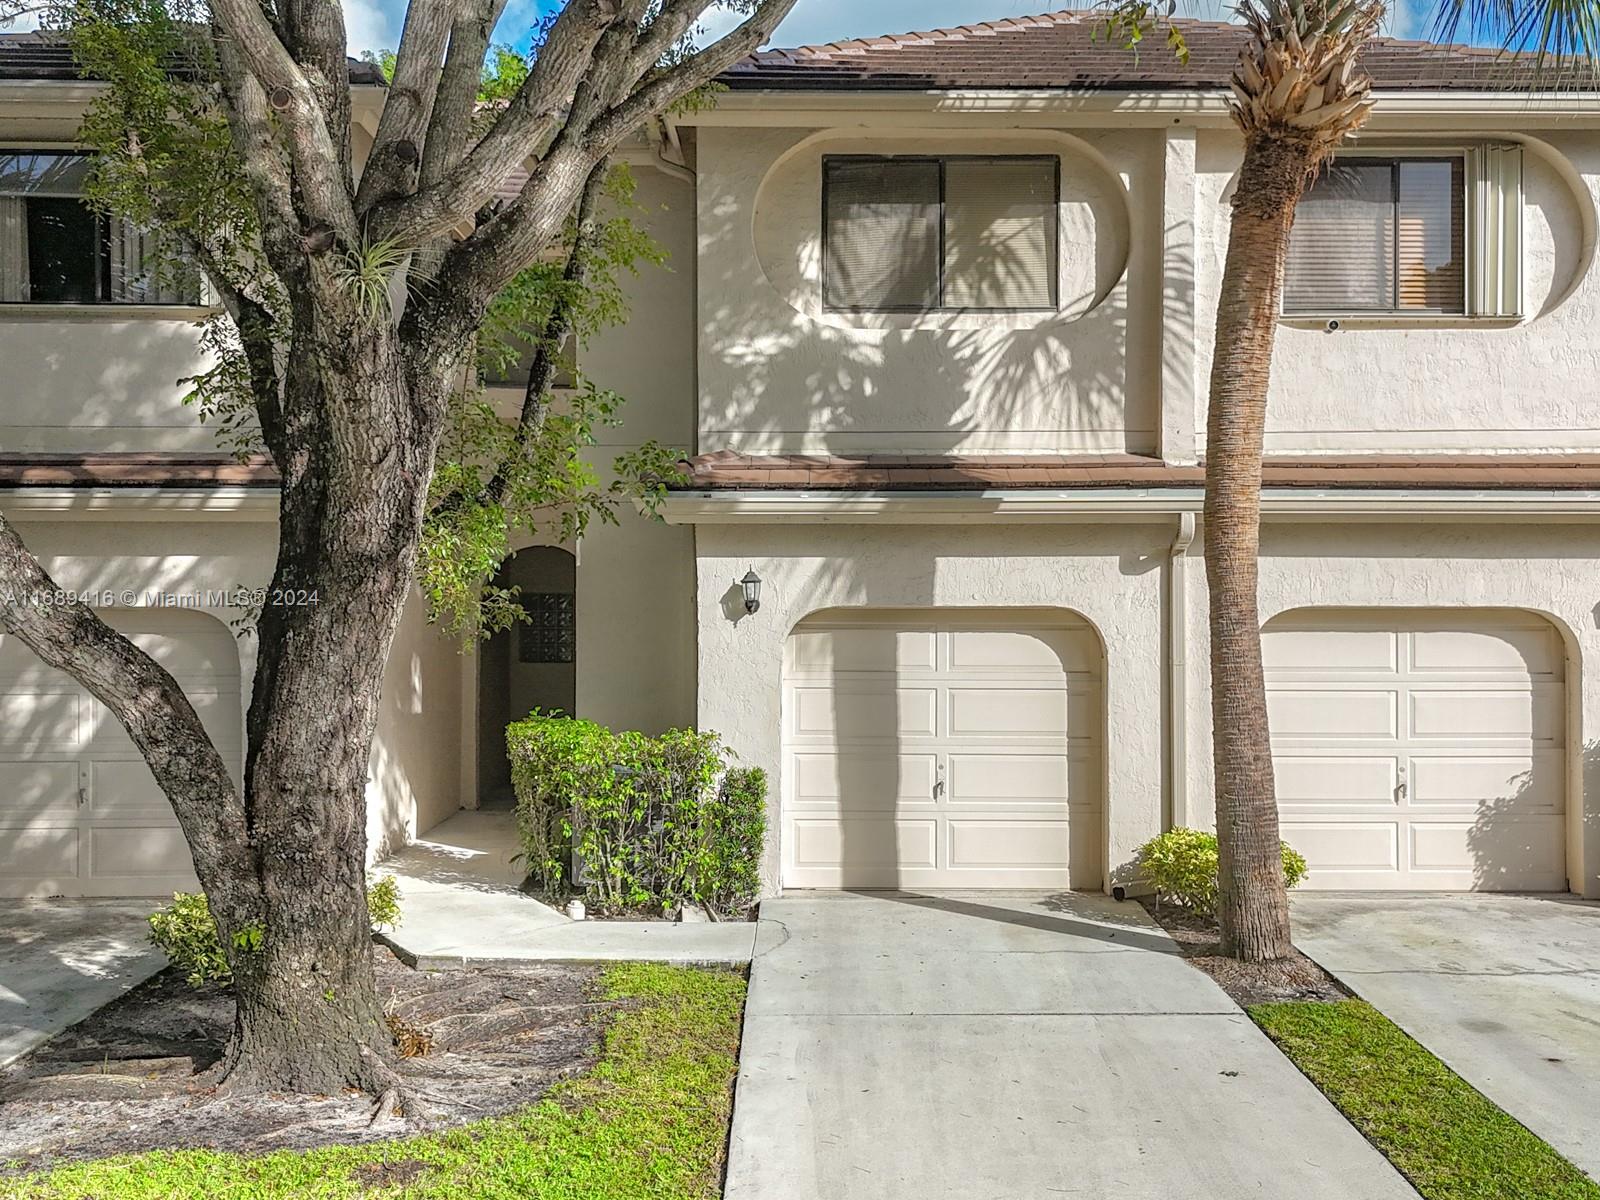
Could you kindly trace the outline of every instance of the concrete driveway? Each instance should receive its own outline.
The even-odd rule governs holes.
[[[0,900],[0,1069],[157,972],[166,965],[165,956],[148,943],[146,917],[160,902],[153,900]]]
[[[1565,897],[1477,895],[1365,897],[1307,894],[1294,899],[1295,943],[1353,991],[1378,1008],[1483,1093],[1593,1177],[1600,1180],[1600,905]]]
[[[1220,1200],[1291,1196],[1299,1200],[1416,1198],[1416,1193],[1205,976],[1185,963],[1140,907],[1099,897],[968,894],[796,895],[764,903],[745,1026],[728,1173],[726,1200],[1045,1200],[1062,1196],[1092,1200]]]

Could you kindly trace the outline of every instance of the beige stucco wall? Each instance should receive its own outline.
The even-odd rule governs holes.
[[[1158,363],[1128,347],[1149,347],[1159,322],[1159,302],[1135,312],[1135,293],[1159,269],[1162,138],[1148,131],[967,131],[764,129],[707,127],[698,134],[701,448],[758,452],[1149,451],[1156,444]],[[844,314],[821,311],[821,160],[831,153],[997,153],[1058,155],[1061,162],[1059,312],[1048,314]]]
[[[1379,117],[1362,146],[1451,145],[1481,140],[1522,142],[1524,170],[1524,319],[1518,322],[1475,322],[1467,320],[1345,320],[1341,331],[1329,334],[1316,322],[1280,322],[1268,410],[1267,451],[1352,453],[1592,450],[1600,446],[1600,419],[1589,399],[1600,360],[1600,345],[1591,334],[1600,318],[1600,278],[1591,270],[1596,196],[1600,194],[1600,139],[1592,133],[1554,132],[1518,125],[1519,133],[1437,132],[1407,137]],[[1197,140],[1198,246],[1196,311],[1198,391],[1196,419],[1203,444],[1205,391],[1228,226],[1228,200],[1239,161],[1238,138],[1230,132],[1202,130]]]

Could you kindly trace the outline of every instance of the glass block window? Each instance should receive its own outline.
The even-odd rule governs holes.
[[[524,593],[521,597],[522,606],[528,618],[527,622],[518,626],[518,644],[519,662],[526,664],[574,663],[575,657],[575,596],[570,593],[551,592],[547,593]]]

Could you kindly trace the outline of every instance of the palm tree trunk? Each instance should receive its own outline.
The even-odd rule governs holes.
[[[1236,189],[1217,322],[1207,430],[1204,547],[1208,582],[1216,808],[1219,853],[1221,952],[1253,963],[1283,958],[1291,951],[1287,895],[1282,875],[1279,829],[1264,682],[1257,598],[1262,458],[1269,375],[1289,237],[1295,207],[1315,165],[1314,151],[1299,141],[1259,136],[1249,138]]]

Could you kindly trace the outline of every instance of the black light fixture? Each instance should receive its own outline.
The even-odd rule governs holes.
[[[743,592],[744,606],[747,614],[753,614],[757,612],[760,606],[760,592],[762,581],[754,571],[753,566],[739,582]]]

